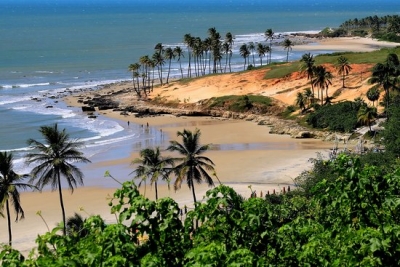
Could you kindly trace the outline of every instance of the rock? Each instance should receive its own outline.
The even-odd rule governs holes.
[[[89,112],[87,111],[91,112],[95,111],[95,108],[91,106],[83,106],[81,107],[83,112]]]
[[[311,132],[307,131],[300,131],[300,133],[299,131],[295,137],[296,138],[312,138],[313,136],[313,134]]]

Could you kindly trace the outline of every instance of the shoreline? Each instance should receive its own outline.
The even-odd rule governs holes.
[[[257,193],[275,190],[280,193],[283,186],[291,185],[295,177],[310,166],[309,159],[317,157],[317,153],[327,151],[332,147],[332,143],[313,139],[293,139],[286,135],[269,135],[269,126],[257,124],[249,121],[219,118],[160,116],[154,117],[136,118],[132,116],[125,116],[109,110],[107,111],[97,111],[100,116],[105,116],[110,119],[146,125],[147,123],[166,136],[163,145],[167,145],[169,140],[176,138],[176,131],[181,131],[185,128],[193,130],[197,127],[201,129],[201,144],[210,143],[221,148],[209,151],[205,155],[215,162],[218,176],[223,183],[232,187],[246,198],[250,196],[249,184]],[[25,220],[12,224],[14,248],[26,253],[35,245],[34,240],[38,234],[43,234],[48,230],[36,212],[41,210],[44,217],[51,228],[62,219],[57,192],[45,191],[40,194],[36,192],[21,192],[22,207],[25,211]],[[63,189],[67,216],[72,216],[75,211],[86,217],[89,214],[98,214],[111,223],[114,218],[107,204],[106,196],[112,194],[119,185],[115,183],[115,187],[87,186],[77,188],[72,196],[67,190]],[[192,205],[192,200],[191,192],[184,183],[178,192],[168,190],[167,185],[161,184],[159,188],[160,197],[170,196],[181,205]],[[187,94],[191,96],[191,103],[212,96],[212,91],[216,94],[226,94],[221,88],[217,89],[213,88],[213,81],[202,85],[202,92],[198,92],[191,88],[185,88]],[[138,157],[138,150],[133,150],[128,158],[95,162],[91,168],[114,166],[126,166],[133,158]],[[182,88],[175,90],[165,87],[160,87],[153,93],[156,95],[164,91],[173,97],[185,97],[182,93]],[[101,90],[110,91],[127,87],[130,81],[112,84]],[[79,106],[77,93],[64,100],[67,104],[75,107]],[[203,184],[196,187],[196,193],[199,200],[209,188]],[[114,96],[119,102],[130,101],[130,98],[118,94]],[[153,200],[155,191],[150,189],[148,184],[145,195]],[[6,231],[0,231],[0,240],[5,243],[8,239]],[[99,91],[87,91],[78,93],[84,95],[101,93]],[[236,92],[246,94],[248,89],[243,87]],[[0,220],[0,227],[6,228],[6,220]],[[330,45],[329,41],[321,42],[321,48]],[[260,88],[266,94],[275,95],[264,88]],[[310,51],[316,45],[307,45]],[[275,88],[267,88],[276,92]],[[84,207],[84,211],[80,211],[80,207]],[[118,174],[111,173],[115,178]],[[140,190],[144,193],[144,187]],[[233,73],[238,76],[242,74]]]

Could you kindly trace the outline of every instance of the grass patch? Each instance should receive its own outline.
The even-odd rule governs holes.
[[[342,56],[346,57],[351,64],[375,64],[384,62],[386,59],[388,54],[391,53],[400,54],[400,46],[393,48],[382,48],[382,49],[370,52],[337,52],[328,54],[324,54],[315,56],[315,65],[328,64],[336,64],[338,56]],[[263,79],[271,79],[282,78],[286,77],[292,73],[300,70],[301,64],[300,60],[295,62],[283,63],[272,63],[265,68],[268,70]]]

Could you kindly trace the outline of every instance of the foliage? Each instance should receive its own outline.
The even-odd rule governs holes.
[[[357,102],[345,101],[344,102],[338,103],[334,105],[330,105],[322,106],[313,113],[308,115],[307,120],[308,124],[315,128],[326,129],[333,131],[345,132],[349,132],[357,127],[357,114],[359,109],[361,105]]]
[[[390,105],[390,109],[391,119],[389,120],[384,124],[385,130],[383,133],[383,142],[385,146],[386,151],[392,153],[397,156],[400,156],[400,138],[399,134],[400,130],[400,126],[399,122],[400,116],[400,108],[398,104],[400,102],[396,101],[393,101],[393,104]]]
[[[218,97],[214,97],[209,100],[205,105],[209,108],[223,108],[230,111],[239,112],[245,112],[253,109],[259,112],[264,113],[268,110],[268,108],[272,106],[272,102],[271,98],[263,96],[253,95],[246,95],[242,96],[232,95],[228,95],[226,96]]]
[[[313,172],[318,174],[309,188],[310,194],[303,196],[295,191],[285,195],[268,195],[264,198],[253,197],[245,199],[228,186],[221,185],[208,191],[203,202],[183,216],[176,202],[168,197],[153,202],[141,195],[133,182],[126,182],[115,193],[110,203],[111,211],[119,219],[113,224],[107,224],[98,216],[93,216],[84,220],[83,227],[88,231],[86,236],[65,236],[57,234],[58,228],[37,238],[37,247],[26,259],[17,251],[5,246],[0,253],[0,262],[5,266],[283,266],[398,266],[400,262],[400,190],[400,170],[397,164],[390,169],[360,163],[362,159],[341,154],[333,161],[319,160]],[[200,221],[199,227],[194,229],[194,220]]]

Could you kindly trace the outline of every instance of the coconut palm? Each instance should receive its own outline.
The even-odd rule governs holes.
[[[368,105],[362,105],[357,114],[357,121],[365,125],[369,126],[370,131],[372,131],[371,124],[371,122],[375,120],[377,117],[378,116],[376,107],[366,106]]]
[[[229,44],[229,52],[230,50],[228,63],[229,67],[229,71],[231,72],[231,64],[232,50],[234,42],[234,39],[232,34],[230,33],[232,32],[228,32],[227,34],[226,32],[225,38],[225,42]]]
[[[374,86],[368,90],[366,94],[366,95],[369,101],[370,100],[373,104],[374,107],[374,102],[378,100],[380,96],[380,92],[378,88],[378,86]]]
[[[182,48],[180,46],[176,46],[173,51],[173,52],[175,56],[176,58],[177,56],[177,61],[179,62],[179,66],[181,74],[182,79],[183,77],[183,73],[181,63],[181,57],[184,57],[184,54]]]
[[[252,56],[253,62],[253,66],[255,66],[255,60],[254,53],[256,49],[256,47],[254,43],[255,42],[250,42],[248,45],[248,47],[249,51]]]
[[[312,105],[314,101],[314,94],[310,88],[307,88],[303,90],[303,96],[305,100],[306,106],[306,108],[308,108]],[[307,106],[308,104],[308,107]]]
[[[244,70],[246,70],[247,57],[248,58],[250,54],[250,52],[248,48],[247,44],[242,44],[244,45],[240,46],[239,51],[240,55],[244,58]]]
[[[171,66],[172,59],[175,58],[175,55],[172,48],[169,47],[165,49],[165,59],[169,60],[168,61],[168,69],[166,82],[168,85],[169,79],[169,78]]]
[[[269,53],[269,64],[271,63],[272,59],[272,54],[271,56],[272,48],[272,42],[274,38],[274,31],[273,33],[272,29],[267,29],[265,32],[265,36],[267,41],[269,40],[270,43],[269,48],[270,46]]]
[[[290,39],[286,38],[283,43],[283,46],[286,51],[287,51],[287,55],[286,62],[288,62],[289,54],[289,53],[292,49],[293,45],[293,43]]]
[[[305,111],[306,107],[306,101],[303,94],[301,92],[297,92],[295,103],[301,110],[303,112]]]
[[[303,54],[301,59],[300,62],[301,62],[300,71],[307,74],[307,79],[311,81],[312,81],[313,79],[314,71],[314,67],[315,61],[313,57],[314,56],[309,53],[305,53],[307,54]],[[311,90],[313,94],[315,93],[314,90],[313,83],[311,82]]]
[[[176,179],[174,186],[175,190],[181,188],[181,184],[185,179],[188,186],[192,191],[193,198],[195,205],[197,203],[195,191],[195,182],[200,183],[204,181],[210,186],[214,186],[214,182],[211,176],[216,177],[213,161],[207,157],[201,155],[210,149],[210,145],[200,145],[200,130],[196,129],[194,132],[184,129],[183,132],[178,131],[177,136],[182,138],[182,143],[175,141],[170,141],[170,145],[166,150],[178,152],[183,158],[175,158],[174,161],[179,163],[174,168]],[[214,172],[210,175],[207,171],[211,171]]]
[[[267,46],[262,44],[263,43],[258,43],[257,46],[257,52],[260,59],[260,64],[262,67],[262,59],[265,55],[267,51]]]
[[[185,34],[184,37],[184,43],[186,44],[188,52],[188,77],[191,77],[191,52],[193,45],[194,40],[193,37],[189,34]]]
[[[132,72],[132,81],[134,89],[134,90],[139,98],[141,95],[141,90],[140,92],[138,77],[139,79],[139,72],[138,72],[140,68],[141,67],[139,63],[129,64],[128,70]],[[135,80],[137,81],[135,84]],[[138,85],[136,88],[136,84]]]
[[[157,51],[153,54],[152,59],[154,62],[156,67],[157,67],[160,83],[162,86],[163,84],[163,78],[162,74],[163,72],[162,67],[165,63],[165,61],[163,55],[163,54],[158,51]]]
[[[347,58],[343,56],[339,56],[337,60],[337,62],[335,66],[337,70],[339,75],[342,75],[342,88],[345,88],[345,78],[349,73],[352,69],[352,68],[349,63]]]
[[[0,152],[0,214],[2,214],[5,206],[6,212],[8,225],[9,245],[12,246],[12,233],[11,224],[10,205],[14,206],[14,210],[16,215],[16,222],[20,219],[24,219],[24,212],[22,208],[20,198],[19,189],[32,189],[36,188],[33,185],[23,182],[23,179],[27,176],[22,176],[15,173],[13,169],[13,154],[6,152]]]
[[[34,147],[34,152],[30,153],[26,155],[26,161],[29,165],[33,163],[39,164],[33,168],[31,172],[31,182],[36,180],[36,186],[40,189],[49,184],[53,190],[58,189],[63,222],[63,234],[66,235],[66,221],[64,205],[62,192],[61,177],[65,177],[67,184],[72,193],[78,184],[83,185],[83,174],[78,167],[75,166],[71,163],[88,163],[90,162],[79,149],[84,145],[76,139],[71,139],[65,129],[60,131],[57,124],[50,126],[41,126],[39,131],[44,139],[43,143],[33,139],[28,139],[27,144]]]
[[[231,54],[232,53],[229,43],[225,42],[222,45],[222,51],[225,55],[225,66],[224,71],[226,74],[226,70],[228,65],[228,61]]]
[[[152,186],[154,182],[155,190],[155,197],[158,201],[158,190],[157,183],[160,176],[164,180],[169,180],[169,175],[172,169],[173,163],[173,159],[166,157],[161,156],[159,147],[153,148],[147,148],[140,151],[140,158],[137,158],[132,161],[132,165],[138,165],[133,173],[135,173],[135,178],[140,179],[139,188],[143,181],[146,182],[149,178],[151,186]]]
[[[330,84],[331,86],[333,77],[331,73],[332,72],[327,71],[325,67],[323,66],[316,66],[314,69],[314,77],[312,81],[312,83],[315,87],[316,86],[321,89],[321,105],[323,105],[324,98],[323,95],[323,91],[325,88],[326,92],[326,98],[328,95],[328,89]]]

